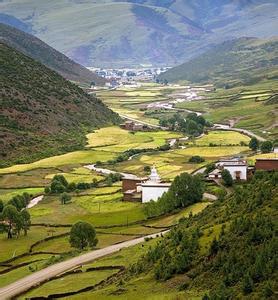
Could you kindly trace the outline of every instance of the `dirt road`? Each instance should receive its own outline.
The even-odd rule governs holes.
[[[154,234],[124,242],[101,249],[92,251],[88,253],[79,256],[65,261],[60,263],[55,264],[46,268],[36,272],[17,281],[7,286],[0,289],[0,300],[9,299],[29,290],[31,287],[35,286],[69,270],[71,270],[79,266],[93,261],[104,256],[114,253],[124,248],[132,246],[144,242],[144,238],[155,238],[158,233]],[[164,234],[170,230],[168,230],[161,233]]]

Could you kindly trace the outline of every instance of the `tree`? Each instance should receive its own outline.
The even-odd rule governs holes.
[[[57,193],[57,194],[65,192],[66,188],[60,181],[55,180],[51,182],[51,184],[50,188],[52,193]]]
[[[9,204],[5,206],[2,213],[2,218],[6,223],[5,230],[7,231],[7,235],[8,239],[12,239],[13,232],[13,228],[16,228],[17,233],[19,233],[19,228],[21,223],[21,219],[17,210],[16,207],[10,204]]]
[[[97,243],[98,241],[96,237],[96,232],[93,226],[89,223],[80,221],[80,222],[75,223],[72,227],[70,233],[70,242],[71,246],[82,250],[86,247],[94,247]]]
[[[0,214],[2,212],[4,208],[4,204],[2,200],[0,198]]]
[[[149,166],[144,166],[144,172],[149,173],[151,172],[151,167]]]
[[[229,171],[225,169],[221,172],[221,175],[225,185],[228,186],[232,186],[233,184],[233,179]]]
[[[201,176],[197,175],[193,176],[187,173],[182,173],[182,174],[176,177],[173,182],[169,190],[169,191],[174,197],[175,198],[171,200],[176,203],[176,207],[185,207],[201,200],[203,195],[204,189],[204,185]]]
[[[60,182],[63,186],[67,187],[68,185],[68,183],[66,179],[63,175],[55,175],[52,180],[52,181],[56,181]]]
[[[211,163],[206,166],[205,174],[208,174],[213,171],[216,167],[215,163]]]
[[[253,150],[254,151],[256,151],[259,147],[259,141],[256,139],[258,138],[252,137],[249,143],[249,148]]]
[[[68,192],[72,192],[76,190],[77,187],[75,182],[72,182],[68,184],[67,190]]]
[[[71,197],[68,193],[64,192],[60,197],[61,204],[63,205],[70,201],[71,199]]]
[[[271,141],[265,141],[261,143],[261,147],[260,148],[262,152],[263,153],[267,153],[271,152],[273,146]]]
[[[20,212],[20,216],[22,220],[21,221],[22,228],[24,232],[25,237],[27,234],[27,232],[30,228],[31,223],[30,216],[29,212],[25,209]]]

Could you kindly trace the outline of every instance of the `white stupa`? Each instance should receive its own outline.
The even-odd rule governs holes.
[[[156,201],[163,195],[163,193],[167,192],[169,188],[172,185],[169,183],[162,183],[159,175],[154,165],[151,170],[151,173],[148,180],[141,184],[140,183],[140,187],[142,192],[142,202],[145,203],[151,201],[151,200]]]
[[[150,174],[148,182],[153,183],[160,183],[161,181],[161,179],[154,165],[153,165],[151,170],[151,174]]]

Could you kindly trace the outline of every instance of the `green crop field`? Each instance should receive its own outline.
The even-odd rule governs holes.
[[[198,146],[208,146],[211,144],[222,146],[227,145],[240,145],[241,142],[247,144],[249,143],[250,139],[249,137],[242,134],[238,132],[230,131],[211,131],[206,135],[205,135],[199,139],[195,139],[195,144]]]
[[[223,89],[218,89],[214,92],[203,95],[204,99],[197,101],[185,102],[177,104],[177,107],[201,111],[205,112],[204,116],[209,120],[215,123],[227,123],[231,122],[235,127],[249,129],[262,136],[269,137],[273,139],[277,138],[277,125],[278,121],[277,112],[277,103],[267,104],[269,97],[277,93],[278,86],[276,80],[269,80],[258,84],[225,90]]]
[[[8,189],[0,189],[0,199],[4,201],[5,202],[9,200],[13,197],[17,195],[22,195],[23,193],[27,193],[32,195],[35,196],[40,194],[44,192],[44,188],[36,187],[38,188],[26,188]]]
[[[86,147],[96,148],[96,150],[100,150],[112,152],[121,152],[129,149],[150,148],[155,148],[164,145],[167,139],[182,137],[182,134],[165,131],[138,132],[132,133],[126,130],[122,129],[118,127],[106,127],[108,128],[103,128],[92,133],[87,135],[88,141],[88,146]]]

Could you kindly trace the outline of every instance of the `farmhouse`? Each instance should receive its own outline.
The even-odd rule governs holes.
[[[222,178],[221,177],[221,171],[224,170],[228,170],[234,180],[247,180],[248,166],[246,161],[238,159],[229,159],[227,160],[220,160],[217,164],[216,162],[217,169],[212,172],[209,174],[209,178],[214,179]]]
[[[149,130],[149,127],[145,125],[138,123],[136,123],[132,121],[126,121],[125,123],[121,124],[120,125],[121,128],[126,130],[133,131],[140,131]]]
[[[257,170],[274,171],[274,170],[277,171],[278,169],[278,158],[263,158],[261,159],[256,159],[255,168]]]
[[[122,182],[122,188],[124,197],[123,198],[124,201],[136,201],[144,203],[149,202],[152,200],[157,201],[159,197],[163,196],[163,193],[168,191],[172,183],[166,183],[162,182],[160,177],[157,172],[156,168],[153,165],[150,176],[147,178],[140,178],[136,179],[132,178],[124,178]]]

